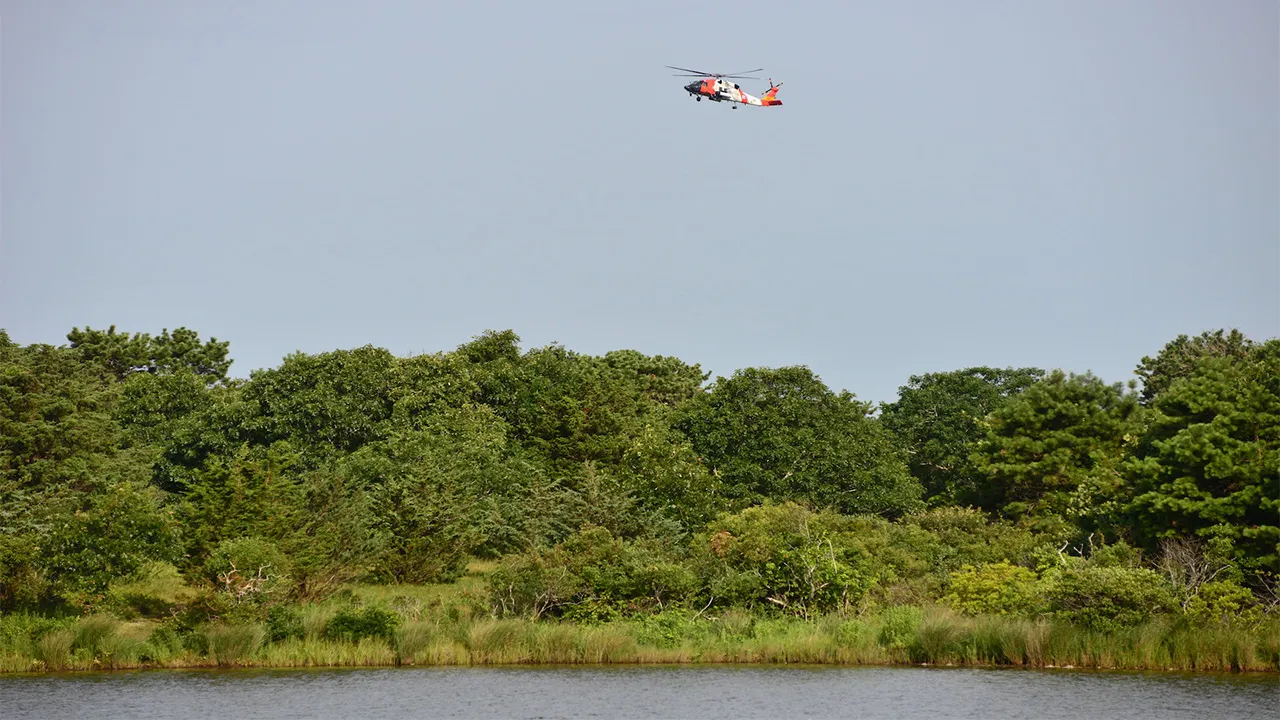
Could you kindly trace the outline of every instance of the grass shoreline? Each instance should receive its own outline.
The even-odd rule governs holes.
[[[313,619],[298,636],[271,641],[265,624],[210,625],[179,639],[155,624],[95,616],[0,647],[0,675],[176,669],[250,668],[254,669],[392,667],[643,665],[773,665],[1054,669],[1180,672],[1280,673],[1280,623],[1272,621],[1256,627],[1198,626],[1162,619],[1112,632],[1093,631],[1050,620],[956,614],[941,607],[918,609],[889,608],[881,614],[862,618],[768,619],[730,611],[716,618],[693,619],[678,613],[599,623],[580,623],[489,618],[419,619],[400,623],[389,634],[344,640],[325,637]]]
[[[944,604],[890,605],[850,615],[831,614],[809,619],[771,616],[733,609],[694,612],[673,607],[655,614],[536,620],[525,617],[493,617],[484,589],[485,563],[476,563],[455,583],[434,585],[353,585],[315,604],[275,606],[270,613],[246,605],[240,620],[181,620],[180,603],[150,617],[101,614],[65,618],[0,613],[0,675],[183,669],[315,669],[421,667],[659,666],[668,665],[911,667],[1280,674],[1280,617],[1258,615],[1249,622],[1192,623],[1184,616],[1160,615],[1134,626],[1092,630],[1059,618],[964,614]]]

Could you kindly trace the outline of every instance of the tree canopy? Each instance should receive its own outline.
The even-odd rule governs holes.
[[[593,356],[556,345],[525,349],[514,330],[488,331],[450,351],[403,357],[373,346],[288,355],[277,366],[232,379],[229,343],[185,329],[132,333],[73,328],[64,345],[19,345],[0,329],[0,608],[68,605],[90,609],[119,584],[158,564],[206,584],[250,564],[279,567],[279,591],[316,598],[353,579],[407,584],[457,578],[470,558],[511,559],[505,570],[514,604],[551,611],[543,574],[550,557],[571,565],[576,583],[610,583],[617,602],[665,604],[674,593],[808,609],[841,605],[892,582],[903,593],[942,595],[941,580],[963,557],[1015,564],[963,572],[955,597],[987,608],[991,578],[1019,581],[1062,547],[1112,543],[1154,554],[1173,541],[1206,543],[1240,569],[1243,584],[1280,571],[1280,340],[1252,341],[1233,329],[1180,336],[1138,363],[1132,386],[1062,369],[971,367],[913,375],[879,411],[846,390],[834,390],[807,366],[743,368],[715,379],[695,362],[624,348]],[[1119,569],[1068,578],[1089,591]],[[595,608],[585,594],[564,607]],[[778,563],[810,562],[809,575]]]

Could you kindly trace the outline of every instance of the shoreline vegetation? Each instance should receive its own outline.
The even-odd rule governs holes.
[[[452,351],[401,357],[375,346],[291,356],[242,380],[229,377],[228,344],[184,328],[155,335],[122,332],[73,328],[67,345],[18,345],[0,328],[0,674],[161,667],[322,667],[410,665],[774,663],[1280,672],[1280,338],[1256,342],[1231,329],[1177,337],[1138,362],[1128,385],[1057,369],[972,367],[910,376],[895,402],[872,404],[833,390],[806,366],[745,368],[714,380],[696,364],[628,349],[590,356],[555,345],[523,351],[513,331],[487,332]]]
[[[1183,618],[1161,617],[1128,627],[1099,631],[1056,619],[964,614],[944,605],[889,606],[857,616],[763,617],[735,609],[713,614],[674,609],[625,619],[588,622],[495,617],[485,609],[479,592],[488,563],[478,562],[462,581],[450,586],[355,586],[321,603],[281,607],[264,622],[209,622],[179,634],[173,619],[124,619],[109,613],[54,619],[37,615],[0,616],[0,674],[150,669],[273,668],[624,664],[768,664],[959,667],[1280,673],[1280,620],[1192,624]]]
[[[342,640],[324,638],[323,631],[272,641],[268,625],[210,625],[174,648],[148,626],[95,615],[47,635],[16,653],[11,649],[0,655],[0,673],[244,667],[256,668],[620,664],[801,664],[808,665],[1008,667],[1012,668],[1235,672],[1280,672],[1280,626],[1258,629],[1185,627],[1158,621],[1111,633],[1084,630],[1066,623],[1012,619],[998,616],[964,618],[941,608],[899,608],[894,612],[865,619],[761,620],[743,614],[689,621],[686,615],[647,621],[616,621],[587,625],[570,622],[520,619],[487,619],[446,622],[406,621],[387,636]]]

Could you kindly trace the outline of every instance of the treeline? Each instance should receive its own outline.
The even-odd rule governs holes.
[[[697,364],[625,349],[594,357],[555,345],[523,351],[514,332],[488,332],[452,351],[401,358],[375,346],[293,356],[244,380],[229,378],[228,343],[188,330],[129,334],[110,329],[72,329],[66,345],[18,345],[0,329],[0,611],[168,616],[185,629],[213,619],[267,621],[276,608],[324,599],[351,583],[412,584],[453,582],[475,558],[492,560],[486,599],[489,614],[599,621],[686,608],[693,616],[730,610],[801,618],[938,602],[969,614],[1047,615],[1100,630],[1125,627],[1162,614],[1208,622],[1254,622],[1276,610],[1280,546],[1280,340],[1252,341],[1233,329],[1177,337],[1137,363],[1133,383],[1108,383],[1092,375],[1036,368],[968,368],[911,377],[895,402],[878,407],[831,389],[806,367],[750,368],[713,380]]]

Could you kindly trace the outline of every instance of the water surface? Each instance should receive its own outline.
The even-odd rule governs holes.
[[[144,718],[490,718],[974,718],[1214,718],[1280,718],[1280,676],[1273,674],[1187,674],[1056,670],[761,666],[629,666],[539,667],[256,670],[176,670],[0,677],[0,716],[7,719],[133,717]]]

